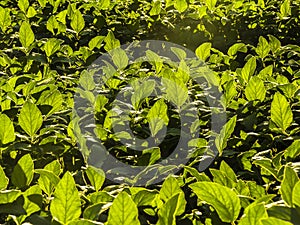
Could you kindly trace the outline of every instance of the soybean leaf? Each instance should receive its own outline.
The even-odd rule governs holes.
[[[204,61],[210,56],[210,52],[212,44],[208,42],[201,44],[196,50],[195,52],[198,58]]]
[[[265,219],[263,219],[261,220],[261,224],[264,225],[276,225],[274,224],[279,225],[294,225],[290,222],[286,221],[279,219],[278,219],[274,217],[269,217]]]
[[[102,43],[105,37],[103,36],[97,36],[95,37],[90,40],[88,45],[90,50],[94,50],[92,49],[96,48],[100,49],[102,47]]]
[[[128,65],[128,61],[129,61],[128,57],[126,53],[123,49],[119,48],[115,48],[117,49],[113,49],[110,53],[112,55],[112,59],[114,63],[117,67],[117,68],[121,70],[122,69],[123,69]]]
[[[188,5],[186,1],[187,0],[175,0],[174,5],[175,9],[176,9],[181,13],[185,11],[187,9]]]
[[[2,168],[0,164],[0,182],[1,180],[0,185],[0,191],[6,189],[7,186],[9,181],[4,172],[3,168]]]
[[[230,56],[233,56],[237,54],[237,52],[240,52],[238,51],[246,53],[247,52],[247,48],[245,44],[243,43],[235,43],[235,44],[231,46],[228,50],[227,54]]]
[[[271,105],[271,120],[280,128],[284,131],[289,127],[293,120],[293,114],[290,106],[288,102],[285,97],[278,92],[274,95]]]
[[[0,125],[1,123],[0,130],[0,143],[4,144],[4,145],[8,143],[13,142],[15,139],[15,132],[14,128],[13,123],[10,119],[6,114],[0,114]]]
[[[188,98],[188,91],[187,87],[183,84],[183,82],[177,80],[177,81],[169,79],[163,78],[162,79],[164,86],[165,84],[166,90],[166,98],[173,103],[179,108],[185,103]]]
[[[43,123],[42,113],[40,111],[36,105],[30,102],[25,102],[20,112],[19,119],[19,123],[22,129],[32,138],[41,127]]]
[[[34,42],[35,38],[34,34],[29,23],[25,21],[24,21],[21,26],[19,32],[19,39],[23,47],[27,48]]]
[[[104,40],[106,44],[105,43],[104,49],[109,52],[110,51],[120,46],[120,41],[116,39],[112,31],[109,31],[108,35],[106,36]]]
[[[246,63],[242,69],[241,72],[241,77],[245,83],[247,83],[252,75],[254,74],[256,67],[256,59],[255,57],[251,57]]]
[[[161,11],[161,1],[157,0],[158,1],[153,1],[152,6],[152,7],[149,13],[151,15],[149,16],[159,15]]]
[[[62,42],[62,41],[55,38],[50,38],[46,43],[44,47],[44,50],[47,56],[49,57],[59,50],[60,50],[60,45]]]
[[[164,125],[168,125],[169,119],[167,113],[168,108],[163,99],[160,99],[153,105],[149,111],[147,116],[147,120],[148,120],[152,136],[154,136],[162,129]]]
[[[59,182],[60,181],[59,177],[52,172],[45,169],[37,169],[36,172],[41,175],[40,176],[38,182],[39,185],[42,190],[49,196],[51,195],[54,190],[56,186]]]
[[[13,184],[17,187],[20,188],[22,188],[29,185],[31,182],[33,178],[34,172],[34,164],[30,154],[27,154],[20,158],[18,162],[14,168],[11,179]]]
[[[58,111],[61,107],[64,101],[63,96],[60,91],[56,90],[46,90],[48,91],[43,91],[37,103],[38,104],[44,105],[48,105],[52,107],[50,111],[46,114],[49,115],[50,115]]]
[[[300,207],[300,181],[298,181],[294,186],[292,194],[292,206],[296,207]]]
[[[11,25],[11,21],[10,10],[7,8],[2,8],[0,5],[0,27],[4,33],[6,31],[7,27]]]
[[[20,190],[7,190],[3,191],[0,191],[0,204],[5,204],[14,202],[18,197],[22,194]]]
[[[180,207],[179,199],[181,194],[176,194],[166,202],[158,212],[158,220],[157,225],[167,225],[165,224],[172,225],[176,225],[176,217],[177,211]]]
[[[218,0],[206,0],[206,3],[209,10],[213,10],[215,8],[217,1]]]
[[[85,26],[85,22],[83,17],[80,11],[78,10],[76,10],[73,14],[71,18],[71,22],[70,24],[73,30],[77,33],[78,33],[83,30],[83,29]]]
[[[50,206],[50,211],[54,219],[63,224],[67,224],[70,222],[79,218],[81,214],[81,201],[80,199],[78,190],[77,190],[75,182],[70,172],[66,172],[65,174],[56,187],[54,194],[54,199],[51,201]]]
[[[157,54],[154,52],[150,50],[147,50],[146,53],[147,61],[148,59],[149,63],[153,64],[155,67],[156,72],[159,73],[161,70],[163,66],[163,61],[161,57]]]
[[[229,188],[216,183],[210,182],[196,182],[198,183],[191,184],[190,187],[200,200],[204,201],[213,206],[217,212],[221,220],[224,222],[232,223],[238,218],[241,207],[239,198],[235,192]]]
[[[283,180],[281,184],[280,192],[283,200],[285,201],[287,205],[292,206],[293,204],[292,198],[293,190],[295,185],[299,180],[297,173],[290,167],[288,166],[286,166],[284,171],[284,175]]]
[[[121,192],[116,198],[113,202],[112,206],[110,208],[107,223],[107,225],[115,225],[119,224],[126,225],[140,225],[140,223],[138,219],[138,211],[137,207],[129,195],[125,192]]]
[[[260,36],[259,38],[259,42],[255,50],[256,52],[260,57],[260,58],[264,59],[268,55],[270,51],[270,47],[268,42],[264,37]]]
[[[231,118],[222,129],[220,133],[221,134],[218,134],[215,140],[215,143],[218,150],[220,154],[221,154],[224,149],[225,149],[227,145],[227,141],[230,137],[234,130],[236,124],[237,116],[235,116]]]
[[[285,158],[289,158],[294,159],[300,155],[300,140],[296,140],[286,149],[284,154]]]
[[[265,207],[263,203],[258,204],[254,203],[253,203],[246,208],[244,214],[239,222],[239,225],[261,225],[260,219],[268,218],[268,215]]]
[[[184,197],[184,193],[181,189],[175,177],[169,176],[164,182],[160,191],[160,197],[163,201],[167,202],[169,200],[174,196],[178,194],[180,194],[180,196],[178,198],[178,203],[180,206],[181,207],[177,209],[175,213],[177,215],[181,215],[185,210],[186,201]]]
[[[25,14],[29,6],[29,1],[27,0],[19,0],[18,2],[18,6],[21,10],[21,12],[22,10]]]
[[[280,9],[280,13],[282,17],[287,17],[291,15],[291,11],[290,0],[286,0],[281,4]]]
[[[246,97],[248,101],[260,100],[261,102],[265,99],[266,93],[266,89],[265,89],[263,81],[257,77],[252,77],[246,87],[245,92]]]
[[[86,173],[92,185],[95,189],[97,191],[99,191],[103,184],[105,180],[105,175],[104,171],[98,168],[97,168],[90,166],[89,166],[86,171]]]
[[[136,85],[136,87],[134,87],[134,92],[131,97],[131,102],[135,110],[139,110],[138,109],[142,100],[150,95],[151,95],[154,90],[155,86],[155,81],[151,80],[147,80],[140,84]],[[133,83],[132,86],[135,86]]]

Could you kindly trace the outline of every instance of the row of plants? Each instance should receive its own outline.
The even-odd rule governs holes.
[[[0,4],[0,215],[0,224],[106,224],[110,225],[155,224],[164,225],[187,224],[199,225],[203,224],[282,225],[297,224],[300,218],[299,141],[300,105],[299,34],[297,25],[299,18],[299,1],[275,1],[177,0],[171,1],[113,0],[86,1],[60,0],[22,0],[14,1],[2,0]],[[129,54],[117,48],[123,44],[147,39],[162,40],[177,43],[194,52],[198,60],[192,61],[184,48],[173,48],[171,54],[177,59],[172,62],[153,51],[145,52],[146,62],[132,62]],[[170,158],[183,133],[180,115],[185,109],[199,116],[185,131],[195,134],[184,146],[185,165],[178,166],[178,157]],[[141,176],[148,176],[142,172],[136,177],[124,169],[112,168],[107,169],[112,162],[107,160],[108,154],[127,165],[154,168],[148,183],[142,186],[136,186]],[[108,52],[112,55],[112,62],[101,69],[108,75],[101,87],[89,68],[97,58]],[[212,130],[212,109],[210,101],[218,102],[216,109],[226,112],[226,124],[216,135]],[[115,99],[122,94],[129,114],[115,120]],[[154,143],[161,141],[161,145],[153,147],[150,142],[144,141],[142,151],[135,150],[135,137],[144,138],[151,137]],[[216,101],[211,94],[216,89],[224,94]],[[118,173],[120,182],[109,179],[111,172]],[[93,151],[98,149],[100,140],[105,149],[105,154]],[[164,160],[170,160],[169,166],[156,167]],[[200,169],[205,160],[211,162],[211,167]],[[130,125],[131,132],[123,128],[126,119]],[[217,152],[209,152],[214,145]],[[95,158],[96,162],[89,162],[88,158]],[[165,131],[165,139],[159,139]]]

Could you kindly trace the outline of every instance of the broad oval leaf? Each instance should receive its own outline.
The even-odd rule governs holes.
[[[140,225],[140,223],[138,219],[138,210],[136,205],[129,195],[125,192],[121,192],[116,198],[113,202],[112,206],[110,208],[108,218],[107,225]]]
[[[40,111],[36,105],[30,102],[26,102],[23,106],[20,112],[19,119],[19,123],[22,129],[32,138],[41,127],[43,123],[42,113]]]
[[[222,129],[220,133],[221,134],[218,134],[215,140],[215,143],[217,148],[220,153],[225,149],[227,145],[227,141],[230,137],[234,130],[236,124],[237,116],[235,116],[231,118]]]
[[[34,164],[30,154],[26,154],[20,158],[17,164],[14,168],[11,179],[13,184],[17,187],[20,188],[22,188],[29,185],[31,182],[33,178],[34,172]]]
[[[180,196],[183,194],[176,194],[166,202],[158,212],[158,220],[157,225],[167,225],[165,224],[172,225],[176,225],[176,215],[179,208],[180,210]]]
[[[247,85],[246,90],[245,88],[245,93],[246,97],[248,100],[249,101],[259,100],[262,101],[265,99],[266,93],[266,89],[265,89],[263,81],[260,78],[256,77],[252,77]]]
[[[281,185],[280,191],[282,198],[286,203],[287,205],[292,206],[293,204],[292,199],[293,191],[294,187],[299,180],[297,173],[291,167],[287,166],[286,165],[284,172],[284,176]]]
[[[293,114],[290,106],[288,102],[285,97],[278,92],[276,93],[275,94],[273,100],[271,104],[271,120],[280,128],[284,131],[290,126],[293,120]]]
[[[27,48],[34,42],[35,38],[34,34],[29,23],[25,21],[26,22],[23,22],[20,28],[19,33],[19,39],[23,47]]]
[[[300,207],[300,181],[299,181],[294,185],[292,195],[292,203],[294,207]]]
[[[260,220],[268,217],[267,211],[263,203],[259,204],[253,203],[246,208],[243,216],[239,222],[239,225],[261,225]]]
[[[105,175],[104,171],[98,168],[97,168],[90,166],[89,166],[86,171],[86,173],[92,185],[96,191],[99,191],[103,184],[105,180]]]
[[[78,33],[83,30],[83,29],[85,26],[85,22],[83,17],[80,11],[78,10],[76,10],[73,14],[71,19],[71,23],[70,24],[73,30],[77,33]]]
[[[196,50],[195,52],[198,58],[204,61],[210,56],[210,53],[212,44],[208,42],[201,44]]]
[[[4,172],[3,168],[2,168],[0,164],[0,182],[1,180],[0,185],[0,191],[4,189],[6,189],[7,185],[8,185],[9,181]]]
[[[13,123],[10,119],[6,114],[0,114],[0,143],[4,144],[4,145],[14,141],[15,139],[15,132],[14,128]]]
[[[235,221],[238,217],[241,209],[240,200],[235,192],[229,188],[216,183],[210,182],[196,182],[198,183],[191,184],[190,187],[200,200],[202,200],[213,206],[217,212],[219,216],[222,221],[230,223]]]
[[[58,184],[55,190],[54,195],[54,199],[51,201],[50,206],[50,211],[54,219],[63,224],[67,224],[70,222],[79,218],[81,214],[81,202],[78,190],[77,190],[75,182],[70,172],[66,172],[65,174]]]

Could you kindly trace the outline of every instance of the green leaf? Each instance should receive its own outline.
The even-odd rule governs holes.
[[[47,56],[48,57],[49,57],[59,50],[60,50],[60,45],[62,42],[62,41],[55,38],[50,38],[46,43],[44,47],[44,50]]]
[[[157,192],[154,190],[150,190],[144,189],[146,190],[142,190],[137,193],[133,195],[133,201],[136,203],[137,207],[144,206],[151,206],[153,201],[154,201],[157,195]]]
[[[105,38],[104,36],[97,36],[95,37],[94,37],[90,40],[88,45],[90,50],[94,50],[92,49],[96,48],[100,49],[102,47],[102,43]]]
[[[45,169],[39,169],[35,170],[40,176],[38,180],[38,183],[41,189],[49,196],[52,194],[55,188],[59,182],[60,181],[59,177],[52,172]]]
[[[237,116],[235,116],[231,118],[222,129],[220,133],[221,134],[218,134],[215,140],[215,143],[217,148],[220,154],[225,149],[227,145],[227,141],[230,137],[234,130],[236,124]]]
[[[81,202],[78,190],[77,190],[75,182],[70,172],[66,172],[65,174],[56,187],[54,194],[54,199],[51,201],[50,206],[50,211],[54,219],[63,224],[67,224],[70,222],[79,218],[81,214]]]
[[[156,0],[152,2],[152,7],[149,13],[151,15],[149,16],[159,15],[161,11],[161,2],[160,0]]]
[[[20,28],[19,33],[19,39],[21,43],[24,48],[27,48],[34,42],[35,38],[34,34],[29,23],[25,21],[26,22],[23,22]]]
[[[60,91],[56,90],[46,90],[48,91],[43,91],[37,103],[37,104],[44,105],[48,105],[52,107],[50,111],[46,114],[49,115],[50,115],[60,110],[62,105],[64,101],[63,96]]]
[[[147,50],[146,52],[146,56],[149,63],[153,64],[155,67],[156,72],[159,73],[161,70],[163,66],[163,61],[161,57],[157,54],[154,52],[150,50]]]
[[[120,47],[120,41],[116,39],[112,31],[109,31],[108,35],[106,36],[104,40],[106,44],[105,43],[104,49],[108,52],[116,48]]]
[[[188,90],[184,83],[179,80],[171,79],[162,78],[162,82],[163,84],[166,88],[166,98],[173,103],[179,108],[185,103],[188,98]]]
[[[174,5],[175,9],[176,9],[181,13],[185,11],[187,9],[188,5],[186,1],[187,0],[175,0]]]
[[[274,53],[278,50],[279,50],[281,46],[281,42],[275,37],[272,35],[268,35],[270,43],[269,41],[269,43],[271,51]]]
[[[14,128],[13,123],[10,119],[6,114],[0,114],[0,122],[1,126],[0,127],[0,143],[4,144],[4,145],[14,141],[15,139],[15,132]]]
[[[0,185],[0,191],[6,189],[7,186],[9,182],[9,180],[6,176],[2,167],[1,166],[0,164],[0,182],[1,180]]]
[[[288,102],[285,97],[278,92],[274,95],[271,105],[271,120],[280,128],[284,131],[290,126],[293,121],[293,114],[290,106]]]
[[[82,31],[85,26],[85,22],[83,17],[80,11],[78,10],[76,10],[73,14],[71,18],[71,22],[70,24],[72,28],[77,34],[81,31]]]
[[[67,224],[70,225],[104,225],[103,223],[99,222],[97,222],[85,219],[78,219],[80,220],[72,221],[69,223]]]
[[[17,190],[6,190],[4,191],[0,191],[0,204],[5,204],[14,202],[18,197],[22,194],[21,191]]]
[[[238,217],[241,209],[240,200],[235,192],[229,188],[216,183],[210,182],[198,182],[193,184],[189,185],[192,190],[197,195],[199,199],[206,202],[214,207],[222,221],[230,223],[235,221]]]
[[[268,42],[264,37],[260,36],[259,38],[259,42],[255,50],[257,54],[258,54],[261,59],[264,59],[267,55],[268,57],[268,55],[270,51],[271,50]]]
[[[117,68],[121,70],[125,68],[128,64],[129,59],[126,53],[123,49],[119,48],[115,48],[117,49],[113,49],[110,53],[112,55],[112,59],[114,63],[117,67]]]
[[[101,188],[105,180],[105,175],[104,171],[98,168],[97,168],[90,166],[89,166],[86,171],[86,173],[92,185],[95,189],[97,191],[99,191]]]
[[[2,8],[0,5],[0,27],[3,32],[5,32],[7,28],[7,27],[11,25],[11,21],[10,10],[7,8]]]
[[[158,220],[157,225],[167,225],[165,224],[172,225],[176,225],[176,215],[178,214],[177,212],[178,210],[181,206],[179,202],[180,196],[183,194],[176,194],[166,202],[158,212]]]
[[[210,55],[210,49],[211,51],[212,44],[208,42],[201,44],[195,51],[197,57],[202,60],[205,61]]]
[[[34,164],[30,154],[27,154],[22,157],[19,160],[17,164],[14,168],[11,179],[13,184],[17,187],[20,188],[26,187],[26,186],[30,185],[31,182],[33,178],[34,172]]]
[[[178,194],[180,194],[179,198],[178,196],[178,201],[177,201],[180,206],[181,207],[177,209],[175,213],[177,215],[181,215],[185,210],[186,201],[184,197],[184,193],[180,187],[175,177],[169,176],[164,182],[160,191],[160,198],[167,203],[167,201],[171,199],[174,196]]]
[[[285,0],[280,7],[280,13],[282,17],[287,17],[291,15],[291,11],[290,0]]]
[[[26,17],[27,16],[29,18],[31,18],[35,16],[36,14],[37,16],[37,13],[34,7],[30,6],[28,9]]]
[[[152,136],[154,136],[162,129],[164,125],[168,126],[169,119],[167,114],[168,108],[163,99],[159,99],[161,100],[156,101],[154,105],[152,106],[147,115],[147,120],[148,120]]]
[[[292,195],[292,206],[295,207],[300,207],[300,181],[299,181],[294,185]]]
[[[274,217],[269,217],[265,219],[263,219],[261,220],[261,224],[264,225],[293,225],[293,224],[287,221],[286,221],[279,219],[278,219]]]
[[[216,6],[217,0],[205,0],[206,3],[209,10],[214,10],[215,6]]]
[[[43,123],[43,120],[42,115],[40,111],[36,105],[30,102],[25,102],[20,112],[19,119],[19,123],[22,129],[32,138],[41,127]]]
[[[244,214],[238,224],[241,225],[261,225],[261,224],[260,220],[264,218],[268,218],[268,215],[265,207],[263,203],[259,204],[257,204],[253,203],[246,208]]]
[[[146,80],[141,83],[137,82],[139,83],[132,83],[131,85],[133,86],[134,90],[134,92],[131,97],[131,102],[135,110],[138,110],[141,102],[147,97],[150,95],[151,95],[155,88],[155,81],[153,80]]]
[[[252,77],[246,87],[245,92],[246,97],[248,101],[260,100],[262,102],[265,98],[266,94],[266,90],[263,82],[260,78],[256,77]]]
[[[251,57],[246,63],[242,69],[241,72],[241,77],[245,83],[247,83],[252,75],[254,74],[256,67],[256,59],[255,57]]]
[[[27,0],[19,0],[18,2],[18,6],[21,10],[21,12],[22,10],[25,14],[29,6],[29,1]]]
[[[107,223],[107,225],[140,225],[140,223],[138,219],[138,211],[137,207],[134,202],[129,195],[125,192],[121,192],[116,198],[113,202],[112,206],[110,208]]]
[[[284,172],[283,182],[282,180],[280,191],[282,198],[288,206],[292,206],[293,204],[292,198],[293,192],[294,187],[299,180],[297,173],[290,167],[288,166],[286,166]]]
[[[289,158],[294,159],[300,155],[300,140],[295,140],[285,151],[284,157],[288,159]]]
[[[233,56],[237,54],[237,52],[241,52],[246,53],[247,51],[247,46],[243,43],[236,43],[232,45],[228,50],[227,54],[232,57]]]

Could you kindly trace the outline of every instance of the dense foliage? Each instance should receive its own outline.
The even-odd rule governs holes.
[[[71,224],[96,224],[119,225],[152,224],[166,225],[185,224],[198,225],[202,224],[281,225],[297,224],[300,219],[300,182],[299,177],[300,139],[300,45],[300,27],[300,1],[256,0],[166,0],[162,1],[130,0],[29,0],[0,0],[0,220],[0,224]],[[199,111],[199,122],[190,126],[200,127],[200,135],[186,146],[193,152],[188,163],[175,175],[169,175],[163,182],[142,187],[134,187],[134,179],[120,184],[105,178],[105,171],[87,164],[84,155],[78,148],[84,146],[88,152],[93,147],[89,142],[78,141],[79,129],[82,118],[73,116],[74,94],[79,83],[84,84],[81,94],[87,98],[96,112],[95,117],[97,124],[94,130],[95,134],[115,158],[132,165],[145,166],[152,165],[169,156],[180,137],[180,119],[177,111],[168,101],[158,97],[148,97],[154,89],[154,80],[147,79],[154,76],[172,79],[186,91]],[[121,51],[117,73],[107,82],[102,95],[94,96],[89,94],[95,85],[86,70],[98,57],[122,44],[145,39],[165,40],[184,46],[192,51],[214,71],[209,79],[224,93],[220,102],[227,113],[227,122],[215,142],[219,154],[206,171],[198,171],[198,163],[203,160],[203,154],[210,146],[210,110],[199,86],[192,82],[187,71],[192,71],[193,66],[188,63],[184,52],[173,49],[179,60],[179,67],[175,69],[159,61],[159,56],[149,51],[147,57],[157,59],[155,63],[127,65],[127,60]],[[131,82],[132,87],[140,100],[132,100],[131,105],[136,113],[131,118],[131,126],[135,134],[143,138],[159,135],[163,125],[168,125],[166,136],[161,146],[137,152],[122,144],[121,139],[131,138],[127,133],[115,134],[112,128],[112,102],[118,92],[135,78],[145,78],[145,83]],[[165,93],[179,108],[188,96],[172,95],[174,90]],[[161,173],[167,174],[170,168],[164,168]]]

